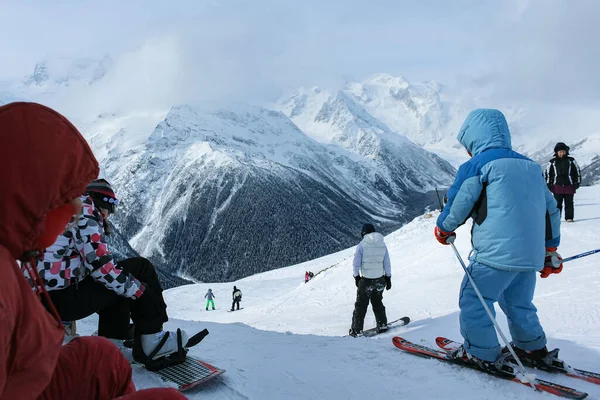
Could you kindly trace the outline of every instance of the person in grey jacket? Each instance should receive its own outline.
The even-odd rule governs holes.
[[[213,294],[212,289],[209,288],[207,292],[204,297],[207,299],[206,308],[207,312],[210,304],[212,306],[212,310],[215,310],[214,299],[217,297]]]
[[[379,332],[387,331],[387,319],[385,309],[382,300],[384,289],[391,290],[391,264],[388,250],[384,242],[383,235],[375,231],[375,227],[371,224],[364,224],[361,231],[362,241],[358,244],[353,261],[353,273],[357,289],[357,296],[350,330],[348,334],[355,337],[362,332],[367,309],[370,301],[376,318],[377,328]]]

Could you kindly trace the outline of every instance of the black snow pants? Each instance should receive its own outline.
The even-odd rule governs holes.
[[[50,291],[49,295],[63,321],[70,321],[82,319],[95,313],[99,314],[98,335],[115,339],[128,339],[129,333],[130,317],[134,323],[136,332],[142,334],[150,334],[160,332],[164,323],[168,320],[165,303],[162,294],[162,288],[153,265],[145,258],[138,257],[124,260],[117,263],[118,267],[132,275],[145,285],[145,291],[139,299],[133,299],[121,296],[106,287],[89,276],[76,285],[73,284],[63,290]]]
[[[355,332],[359,332],[363,330],[364,321],[369,302],[371,303],[376,320],[378,326],[387,325],[387,319],[385,309],[385,307],[382,302],[383,292],[386,286],[385,276],[375,279],[361,278],[357,290],[357,296],[352,321],[352,328]]]
[[[565,220],[574,219],[574,194],[553,194],[557,202],[557,206],[562,215],[562,205],[564,199],[565,211]]]

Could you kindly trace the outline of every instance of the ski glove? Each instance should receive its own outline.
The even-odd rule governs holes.
[[[354,279],[355,279],[355,283],[357,288],[359,287],[359,283],[361,279],[361,277],[359,276],[355,276]]]
[[[434,233],[435,237],[438,241],[439,242],[444,245],[449,245],[449,244],[454,242],[456,236],[456,232],[448,232],[442,231],[439,227],[435,226]]]
[[[544,267],[541,272],[541,278],[547,278],[551,274],[559,274],[563,268],[562,259],[561,255],[556,252],[557,248],[553,248],[547,247],[546,250],[545,262]]]
[[[391,276],[385,276],[386,284],[386,290],[390,290],[392,286],[391,280]]]

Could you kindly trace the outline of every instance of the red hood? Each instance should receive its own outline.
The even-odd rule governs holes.
[[[5,246],[16,259],[27,251],[34,250],[36,241],[43,232],[46,213],[53,209],[84,193],[86,185],[93,179],[97,177],[99,172],[98,164],[86,141],[78,131],[66,118],[49,108],[35,103],[27,103],[21,102],[0,106],[0,245]]]

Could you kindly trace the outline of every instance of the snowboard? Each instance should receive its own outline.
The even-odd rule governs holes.
[[[377,327],[369,329],[362,331],[362,335],[358,335],[360,336],[369,337],[377,335],[380,333],[384,333],[389,331],[391,329],[396,328],[407,325],[410,321],[410,318],[406,317],[402,317],[387,323],[388,328],[387,331],[379,332],[377,329]]]
[[[148,371],[153,374],[157,375],[166,383],[170,385],[176,385],[177,390],[181,392],[185,391],[203,384],[213,379],[226,372],[224,369],[220,369],[193,356],[188,355],[183,363],[170,366],[154,372]]]
[[[411,322],[409,317],[403,317],[392,321],[387,323],[388,329],[380,333],[376,327],[361,331],[363,332],[359,334],[358,333],[357,337],[371,337],[383,333],[387,332],[394,328],[404,326]],[[350,336],[349,334],[345,336]]]
[[[240,307],[239,309],[233,310],[228,310],[228,312],[230,312],[239,311],[244,309],[244,307]]]

